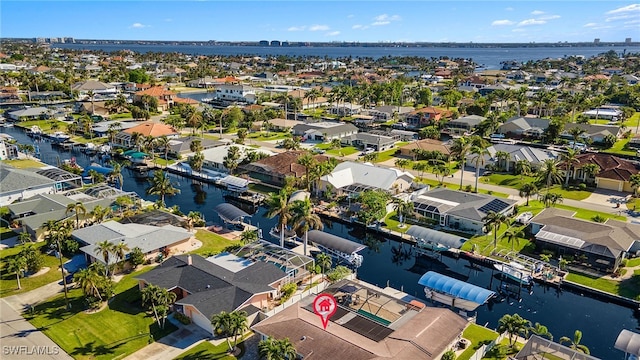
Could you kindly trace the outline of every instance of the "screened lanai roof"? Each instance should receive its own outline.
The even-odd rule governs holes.
[[[367,190],[377,190],[381,188],[379,188],[374,186],[357,183],[353,183],[341,189],[345,192],[352,193],[359,193],[363,192]]]
[[[440,244],[450,248],[459,248],[468,240],[460,236],[442,232],[430,229],[415,225],[412,225],[407,231],[406,233],[414,238],[418,241],[423,241],[427,242]]]
[[[247,213],[233,205],[228,203],[222,203],[212,208],[224,221],[232,223],[236,223],[241,222],[244,217],[250,217],[251,215]]]
[[[585,243],[584,241],[577,238],[555,233],[551,231],[544,230],[540,230],[536,235],[536,237],[545,240],[549,242],[555,243],[560,245],[578,249],[580,249]]]
[[[627,354],[632,354],[640,357],[640,334],[624,329],[619,333],[614,346],[615,348],[624,352]]]
[[[44,176],[52,180],[57,181],[61,181],[76,180],[80,179],[80,176],[57,168],[47,168],[36,171],[37,174]]]
[[[479,304],[483,304],[496,293],[478,286],[449,277],[433,271],[429,271],[420,278],[418,283],[432,290],[450,295],[454,297],[474,302]]]
[[[240,257],[254,261],[260,261],[274,263],[282,268],[286,272],[303,268],[308,264],[313,263],[313,258],[299,254],[264,240],[260,240],[255,242],[247,244],[235,253],[235,256]]]
[[[327,233],[323,232],[319,230],[312,230],[308,232],[308,240],[312,242],[326,247],[332,249],[348,254],[355,253],[367,247],[362,244],[355,242]]]

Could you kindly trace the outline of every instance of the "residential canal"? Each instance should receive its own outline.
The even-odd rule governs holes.
[[[520,301],[515,297],[508,297],[503,301],[480,306],[477,315],[477,323],[495,328],[500,317],[505,314],[518,313],[528,320],[546,325],[556,341],[563,336],[573,337],[575,329],[583,331],[582,344],[587,345],[593,355],[605,360],[624,358],[624,354],[612,347],[621,329],[638,330],[640,314],[634,310],[564,289],[547,288],[537,284],[530,290],[522,289]],[[370,247],[362,251],[364,262],[357,275],[360,279],[382,287],[388,285],[424,299],[423,289],[416,281],[427,271],[432,270],[497,291],[502,286],[500,281],[489,268],[470,266],[469,261],[445,257],[437,260],[414,256],[409,245],[373,236],[366,236],[361,229],[338,223],[325,224],[325,231],[352,240],[365,243]],[[165,200],[169,206],[178,205],[183,212],[201,211],[209,224],[219,221],[212,209],[217,203],[224,202],[222,191],[213,185],[195,185],[192,180],[171,174],[171,178],[182,193],[174,197],[169,197]],[[79,165],[85,167],[94,162],[99,162],[98,158],[91,158],[79,152],[64,152],[53,149],[48,141],[42,141],[35,144],[39,146],[42,161],[54,165],[59,161],[75,157]],[[146,198],[145,191],[148,185],[144,180],[134,178],[126,169],[124,174],[124,191],[134,191]],[[275,219],[265,218],[266,209],[260,207],[252,218],[251,223],[262,228],[265,238],[269,239],[268,231],[275,223]],[[28,137],[18,128],[2,128],[7,133],[22,143],[33,143],[32,139]],[[509,285],[517,291],[518,286]]]

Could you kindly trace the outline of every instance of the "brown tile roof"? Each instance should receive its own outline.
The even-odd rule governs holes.
[[[400,147],[401,150],[410,151],[414,149],[420,149],[430,151],[438,151],[444,154],[449,155],[451,152],[449,146],[439,140],[431,139],[424,139],[422,140],[415,141]]]
[[[149,95],[153,97],[161,97],[167,95],[174,95],[176,94],[172,91],[168,90],[161,86],[155,86],[149,88],[145,90],[139,91],[134,94],[138,96]]]
[[[308,152],[304,150],[298,150],[294,151],[289,151],[282,153],[263,159],[251,164],[258,166],[264,170],[269,172],[283,176],[290,176],[301,177],[305,175],[306,171],[305,167],[296,162],[298,158]],[[319,162],[324,162],[330,159],[326,156],[322,155],[315,155],[314,159]]]
[[[585,165],[593,163],[599,165],[600,171],[596,176],[597,177],[611,179],[622,181],[629,181],[631,176],[640,172],[633,163],[630,162],[612,155],[597,153],[589,153],[585,154],[581,154],[576,157],[578,161],[575,167],[580,168]]]
[[[141,124],[122,131],[128,134],[139,133],[144,136],[148,136],[159,137],[165,135],[170,135],[175,134],[178,132],[170,126],[164,124],[152,122],[148,122],[141,123]]]
[[[188,98],[184,98],[176,97],[173,99],[175,103],[193,104],[195,105],[200,103],[196,100]]]

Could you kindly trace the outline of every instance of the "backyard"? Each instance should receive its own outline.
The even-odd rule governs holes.
[[[36,160],[26,159],[16,159],[12,160],[4,160],[1,162],[12,167],[21,169],[28,168],[38,168],[46,166],[45,164]]]
[[[487,344],[498,338],[498,333],[476,324],[470,324],[464,331],[462,335],[463,338],[471,341],[471,345],[461,354],[457,358],[457,360],[468,360],[482,345]]]
[[[537,179],[531,176],[518,175],[499,173],[494,173],[488,176],[481,176],[480,181],[483,183],[507,187],[519,190],[525,183],[535,183]],[[566,199],[579,200],[583,200],[587,198],[591,195],[591,191],[576,189],[572,187],[565,189],[561,184],[557,184],[550,187],[551,192],[561,194]],[[539,185],[539,191],[542,193],[546,192],[546,187]]]
[[[220,253],[227,247],[233,245],[239,245],[242,243],[239,241],[233,241],[207,230],[199,229],[196,233],[196,239],[200,240],[203,244],[201,248],[194,250],[192,253],[198,254],[206,257],[211,255]]]
[[[151,267],[126,275],[115,285],[115,296],[111,299],[107,308],[91,314],[84,311],[85,304],[81,289],[72,289],[69,293],[71,309],[65,309],[64,295],[58,295],[35,306],[33,313],[25,314],[25,318],[37,328],[41,330],[65,351],[77,359],[111,359],[124,357],[140,349],[148,344],[152,335],[155,341],[177,329],[168,321],[164,329],[160,329],[152,316],[147,313],[141,306],[141,297],[136,277],[152,268]]]

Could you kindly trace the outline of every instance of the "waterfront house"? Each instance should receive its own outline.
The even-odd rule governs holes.
[[[72,92],[77,93],[77,99],[82,100],[92,100],[89,98],[89,94],[91,91],[94,95],[94,97],[98,97],[102,96],[111,97],[118,93],[116,86],[98,81],[94,80],[87,80],[75,83],[71,87]]]
[[[48,119],[49,109],[42,107],[28,107],[21,110],[12,111],[6,114],[9,119],[15,121],[26,121],[31,120]]]
[[[313,310],[314,295],[306,297],[251,327],[262,338],[289,339],[296,351],[298,358],[339,359],[361,360],[388,359],[404,360],[413,359],[440,359],[443,353],[458,342],[462,333],[468,324],[468,320],[449,309],[425,306],[421,301],[406,296],[406,298],[394,297],[388,292],[359,280],[343,280],[322,291],[331,294],[338,301],[336,313],[329,319],[328,326],[323,327],[322,323]]]
[[[457,119],[451,120],[446,123],[444,128],[441,132],[451,135],[462,135],[470,133],[483,121],[486,119],[485,117],[476,115],[468,115]]]
[[[301,178],[305,176],[306,172],[305,167],[297,163],[297,159],[308,151],[298,150],[296,151],[289,151],[277,154],[246,165],[241,165],[239,168],[241,172],[245,172],[252,178],[263,182],[281,187],[284,186],[286,177],[292,177]],[[314,155],[314,160],[319,163],[328,161],[328,157],[324,155]]]
[[[334,122],[320,122],[316,123],[298,124],[292,127],[293,136],[301,136],[304,140],[330,142],[333,139],[338,139],[358,133],[358,128],[354,125],[350,123]]]
[[[173,306],[174,311],[180,312],[190,318],[193,323],[214,335],[211,320],[212,316],[224,311],[228,313],[239,310],[247,312],[249,325],[253,323],[259,311],[270,307],[270,303],[278,296],[280,287],[286,279],[288,275],[274,264],[260,261],[253,262],[227,253],[205,259],[198,255],[181,255],[171,257],[148,272],[138,276],[140,290],[149,285],[154,285],[169,290],[177,295],[177,299]]]
[[[559,153],[556,151],[519,145],[509,144],[502,144],[498,143],[492,145],[487,148],[489,154],[483,156],[484,162],[480,164],[480,169],[491,168],[500,168],[507,172],[513,171],[515,167],[515,163],[521,160],[526,160],[534,171],[539,168],[546,159],[560,159]],[[475,163],[476,159],[474,153],[467,156],[466,166],[475,169]],[[505,159],[499,159],[495,156],[497,152],[505,152],[509,154],[509,157]]]
[[[446,117],[450,116],[450,112],[445,110],[438,109],[434,107],[423,107],[423,108],[412,111],[404,115],[404,122],[406,122],[408,128],[421,128],[426,126],[433,125],[441,121]]]
[[[438,188],[428,191],[420,190],[410,196],[416,213],[428,219],[443,227],[479,235],[485,232],[484,218],[491,212],[508,215],[513,214],[513,208],[517,201],[508,199],[497,198],[495,196],[458,191],[445,188]]]
[[[187,136],[185,137],[179,137],[171,138],[169,142],[169,148],[168,155],[171,157],[176,158],[180,155],[183,155],[188,153],[192,153],[191,148],[191,144],[196,140],[200,141],[203,150],[205,150],[216,147],[220,146],[224,146],[228,143],[222,141],[203,138],[192,136]],[[162,155],[164,152],[164,148],[158,149]]]
[[[138,133],[141,136],[151,136],[155,138],[163,136],[176,137],[180,134],[174,128],[168,125],[156,122],[148,121],[126,129],[119,132],[115,137],[114,145],[124,147],[132,147],[137,144],[132,143],[132,137],[134,133]]]
[[[634,192],[630,182],[631,176],[640,172],[640,169],[633,163],[627,160],[609,154],[599,153],[587,153],[579,154],[576,158],[577,162],[572,165],[572,170],[569,178],[578,182],[594,182],[598,188],[623,192]],[[585,172],[582,168],[588,164],[596,164],[599,170],[593,177]],[[560,164],[563,168],[567,165]]]
[[[383,151],[388,150],[394,147],[396,140],[392,137],[387,136],[378,134],[368,133],[359,133],[340,138],[341,144],[354,147],[363,149],[368,148],[372,148],[378,151]]]
[[[18,158],[18,147],[17,145],[13,143],[9,143],[5,138],[0,138],[0,160],[9,160],[13,159]]]
[[[326,191],[328,184],[337,191],[339,195],[344,194],[358,195],[361,191],[380,189],[395,194],[409,190],[415,177],[411,173],[393,168],[379,167],[369,163],[365,163],[346,161],[337,165],[329,175],[325,175],[321,177],[321,183],[320,187],[322,191]]]
[[[228,84],[226,83],[224,84],[215,85],[215,91],[213,94],[213,99],[215,100],[233,102],[240,102],[245,103],[252,104],[256,102],[256,97],[257,89],[253,87],[248,85],[238,84]]]
[[[550,119],[544,119],[536,117],[525,117],[517,116],[509,119],[504,123],[498,127],[497,133],[504,134],[508,137],[532,137],[539,138],[543,135],[545,130],[549,127]]]
[[[433,139],[420,139],[422,140],[413,141],[408,144],[404,145],[399,148],[401,156],[407,157],[416,160],[417,158],[417,152],[421,151],[438,152],[448,157],[451,153],[450,144],[439,140]]]
[[[0,169],[0,206],[5,206],[13,202],[29,198],[41,194],[54,194],[63,191],[81,186],[81,177],[63,170],[49,166],[43,165],[43,168],[34,168],[18,169],[4,164]]]
[[[608,273],[615,272],[629,252],[637,251],[640,247],[640,225],[609,219],[603,223],[599,223],[587,220],[578,219],[574,217],[575,213],[571,211],[553,208],[546,208],[531,220],[531,233],[535,235],[536,245],[540,250],[547,249],[554,251],[557,256],[568,257],[583,267],[591,268]]]
[[[399,106],[387,105],[382,106],[378,106],[372,109],[362,109],[361,114],[373,116],[375,122],[386,122],[393,119],[395,114],[402,116],[416,109],[412,107]]]
[[[564,125],[564,130],[560,133],[560,137],[569,140],[573,140],[573,136],[569,133],[572,128],[579,128],[585,132],[579,137],[583,139],[589,139],[593,143],[602,143],[607,135],[613,135],[617,139],[622,136],[623,132],[620,126],[610,125],[588,124],[568,123]]]
[[[227,145],[211,147],[202,151],[204,157],[203,168],[218,171],[227,172],[229,171],[224,164],[227,155],[230,147],[235,147],[239,149],[240,157],[237,161],[238,164],[243,161],[249,152],[259,152],[271,156],[275,154],[271,151],[263,149],[258,149],[244,145],[234,144],[225,144]]]

